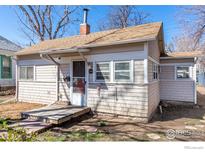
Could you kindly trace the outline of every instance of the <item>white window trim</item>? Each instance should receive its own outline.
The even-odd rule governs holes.
[[[134,82],[133,78],[134,79],[133,75],[134,77],[134,61],[133,60],[129,60],[127,61],[113,61],[113,69],[112,70],[113,74],[112,78],[113,76],[113,82],[116,83],[133,83]],[[129,63],[130,69],[129,67],[130,80],[115,80],[115,64],[118,63]],[[124,71],[124,72],[128,72],[126,71],[128,70]]]
[[[105,62],[107,61],[101,61],[93,63],[95,64],[94,69],[95,67],[94,74],[95,74],[94,77],[94,81],[100,83],[104,82],[108,82],[109,83],[110,82],[112,77],[111,74],[112,70],[111,72],[111,62],[109,61]],[[98,80],[96,74],[98,74],[96,73],[101,71],[98,71],[97,71],[97,64],[109,64],[109,71],[102,71],[105,72],[109,72],[109,80],[104,79],[106,80]]]
[[[19,66],[19,67],[18,71],[19,69],[18,75],[19,81],[34,81],[35,77],[35,69],[34,71],[35,67],[33,66]],[[33,69],[33,79],[21,79],[20,76],[20,69],[21,67],[28,68],[28,67],[32,67]],[[27,73],[27,68],[26,70],[26,75]]]
[[[175,80],[183,80],[184,81],[188,80],[192,80],[191,70],[190,72],[191,69],[191,66],[187,65],[175,65]],[[177,78],[177,67],[188,67],[189,69],[189,78]]]
[[[122,83],[134,83],[134,60],[115,60],[110,61],[94,61],[93,64],[93,83],[115,83],[113,84],[118,83],[124,84]],[[130,80],[128,81],[115,81],[114,78],[114,63],[116,62],[129,62],[130,64]],[[96,64],[98,63],[109,63],[110,65],[109,64],[110,70],[110,78],[109,82],[108,80],[96,80],[96,69],[97,71]]]

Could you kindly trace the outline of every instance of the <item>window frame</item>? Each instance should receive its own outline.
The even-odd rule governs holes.
[[[111,65],[110,61],[98,61],[100,62],[95,62],[95,72],[94,70],[95,77],[94,78],[95,82],[111,82],[111,77],[112,79],[111,72]],[[109,74],[109,80],[105,79],[103,80],[97,79],[97,72],[108,72]],[[109,64],[109,70],[107,71],[97,71],[97,64]]]
[[[112,69],[113,73],[113,82],[116,83],[132,83],[133,81],[133,73],[134,75],[133,66],[133,60],[128,60],[126,61],[113,61],[113,71]],[[115,65],[117,63],[129,63],[129,73],[130,79],[128,80],[123,79],[121,80],[118,79],[117,81],[115,78],[115,72],[116,74]],[[128,72],[128,70],[117,70],[117,72]]]
[[[192,78],[191,73],[190,67],[192,66],[184,65],[176,65],[175,68],[175,80],[190,80]],[[188,71],[189,77],[187,78],[178,78],[177,75],[177,68],[179,67],[188,67]]]
[[[32,66],[19,66],[18,69],[18,75],[19,81],[34,81],[35,72],[34,69],[36,67]],[[21,78],[21,74],[20,76],[21,70],[20,72],[21,68],[26,68],[26,78]],[[31,79],[28,78],[28,68],[32,68],[33,70],[33,78]]]
[[[6,56],[4,55],[0,55],[0,60],[1,68],[0,72],[1,70],[0,74],[0,78],[3,79],[12,79],[12,61],[11,57]],[[9,68],[8,66],[9,70],[9,77],[3,77],[4,72],[2,71],[4,71],[3,62],[4,58],[7,58],[9,62]]]

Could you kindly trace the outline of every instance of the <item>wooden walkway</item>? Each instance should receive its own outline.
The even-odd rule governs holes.
[[[69,120],[73,118],[75,118],[82,115],[87,113],[90,112],[91,109],[88,107],[83,107],[67,105],[53,104],[55,105],[48,106],[38,109],[36,109],[21,113],[22,117],[22,118],[26,118],[40,121],[45,123],[54,124],[60,124]]]

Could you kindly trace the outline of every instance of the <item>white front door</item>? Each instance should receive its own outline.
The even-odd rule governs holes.
[[[86,85],[85,68],[85,61],[73,61],[72,70],[72,99],[71,104],[74,105],[81,106],[85,106],[86,104]]]

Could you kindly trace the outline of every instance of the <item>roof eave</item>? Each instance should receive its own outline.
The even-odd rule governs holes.
[[[0,55],[10,56],[14,56],[15,55],[15,51],[10,50],[6,50],[0,49]]]
[[[89,48],[100,47],[109,46],[116,45],[125,44],[134,43],[138,43],[143,42],[156,40],[156,36],[154,37],[152,37],[140,39],[132,39],[120,41],[118,41],[110,43],[97,44],[93,44],[83,45],[78,48]]]
[[[73,52],[71,53],[80,52],[78,51],[83,52],[89,52],[90,50],[89,48],[101,47],[108,46],[124,44],[134,43],[138,43],[143,42],[156,40],[156,36],[154,37],[152,37],[140,39],[132,39],[120,41],[115,42],[111,43],[97,44],[89,44],[80,46],[73,48],[65,48],[55,49],[40,51],[36,53],[41,54],[58,54],[65,53],[69,53]],[[19,56],[24,55],[29,55],[34,53],[25,54],[23,53],[18,53],[18,51],[15,55]]]

